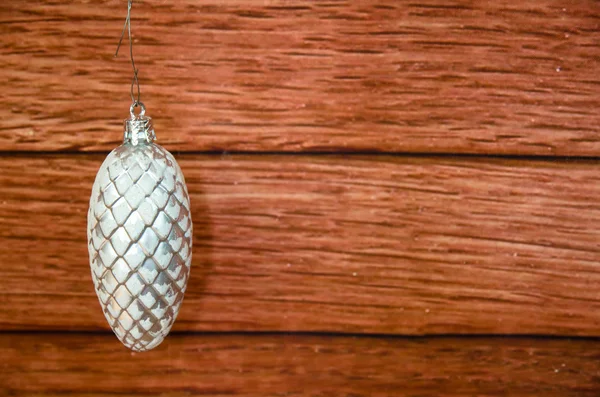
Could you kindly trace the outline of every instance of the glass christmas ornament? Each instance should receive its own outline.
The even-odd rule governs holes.
[[[123,344],[134,351],[146,351],[158,346],[169,332],[179,312],[189,276],[192,256],[192,224],[189,198],[183,174],[173,156],[162,147],[154,143],[155,135],[150,116],[146,118],[144,105],[135,101],[130,110],[130,118],[125,120],[124,143],[109,154],[98,171],[92,190],[88,215],[87,233],[91,273],[96,292],[106,319],[116,335]],[[134,109],[139,105],[141,109],[139,115],[135,116]]]

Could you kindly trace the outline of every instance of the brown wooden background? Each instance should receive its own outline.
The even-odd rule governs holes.
[[[143,100],[155,122],[159,142],[178,157],[191,192],[195,230],[193,270],[185,302],[172,334],[155,352],[131,354],[112,336],[99,307],[90,277],[85,239],[85,215],[92,182],[103,157],[121,141],[121,123],[128,113],[131,70],[126,52],[112,58],[126,12],[126,0],[13,0],[0,3],[0,396],[507,396],[599,396],[600,392],[600,2],[591,0],[449,1],[358,0],[354,1],[213,0],[135,1],[133,13],[134,49],[140,72]]]

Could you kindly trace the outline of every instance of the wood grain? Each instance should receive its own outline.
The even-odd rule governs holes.
[[[135,354],[125,350],[112,335],[52,335],[42,339],[35,335],[3,335],[0,339],[0,353],[3,358],[0,368],[0,395],[33,397],[38,396],[146,396],[179,397],[197,395],[224,396],[439,396],[596,396],[600,387],[600,373],[597,365],[600,353],[597,341],[555,341],[524,339],[455,339],[451,338],[415,340],[297,336],[250,336],[246,335],[194,336],[171,335],[158,350],[147,353]]]
[[[396,334],[513,334],[600,335],[600,275],[598,264],[600,257],[600,165],[595,162],[572,162],[370,156],[232,156],[184,155],[178,156],[190,190],[195,228],[193,274],[175,330],[314,331]],[[15,156],[0,158],[0,247],[0,302],[0,326],[4,329],[106,329],[89,274],[85,232],[87,203],[92,180],[104,156],[96,155],[30,157]]]
[[[174,2],[136,1],[133,24],[135,48],[145,102],[155,122],[161,142],[180,151],[366,151],[426,153],[491,153],[498,154],[600,156],[600,61],[600,7],[598,1],[586,0],[566,3],[558,0],[486,1],[452,1],[430,0],[415,2],[391,0],[328,1],[186,0]],[[75,1],[21,0],[0,3],[0,80],[3,84],[0,100],[0,151],[75,151],[112,149],[120,138],[121,120],[127,116],[131,70],[125,50],[116,60],[113,55],[125,15],[125,0]]]

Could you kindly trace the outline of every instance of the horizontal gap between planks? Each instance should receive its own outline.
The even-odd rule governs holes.
[[[316,151],[296,152],[274,151],[171,151],[174,155],[181,156],[258,156],[279,156],[302,157],[325,157],[329,156],[350,157],[386,157],[409,158],[436,158],[445,159],[449,158],[464,159],[494,159],[517,160],[536,161],[565,162],[581,162],[596,161],[600,160],[600,156],[553,156],[531,155],[499,154],[457,153],[429,152],[391,152],[369,151]],[[16,157],[23,158],[38,157],[61,156],[82,156],[107,155],[110,151],[62,151],[0,151],[0,157]]]
[[[189,336],[199,337],[203,336],[212,337],[216,336],[231,337],[278,337],[285,336],[335,338],[374,338],[394,340],[407,340],[418,341],[452,339],[468,339],[472,340],[481,339],[533,340],[563,340],[586,341],[600,341],[600,336],[560,335],[534,334],[492,334],[486,333],[464,334],[451,333],[422,335],[400,334],[334,332],[304,331],[228,331],[172,331],[168,335],[179,336]],[[113,335],[112,331],[104,330],[55,330],[0,330],[0,337],[11,335],[106,335]]]

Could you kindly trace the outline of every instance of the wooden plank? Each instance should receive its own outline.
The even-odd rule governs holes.
[[[434,395],[455,396],[596,396],[600,387],[600,373],[598,366],[600,351],[597,341],[568,340],[449,338],[419,340],[301,336],[211,335],[190,336],[172,335],[157,350],[136,355],[121,347],[112,335],[42,335],[4,335],[0,337],[0,352],[3,359],[0,365],[0,383],[6,396],[50,396],[79,395],[88,397],[113,396],[146,396],[177,397],[194,395],[233,396],[414,396]]]
[[[193,273],[175,330],[329,331],[359,333],[420,334],[471,333],[585,335],[600,335],[600,274],[598,263],[600,256],[600,168],[596,162],[567,162],[370,156],[232,156],[184,155],[178,156],[189,186],[195,228]],[[93,290],[88,264],[85,230],[87,204],[93,178],[104,156],[93,155],[32,157],[0,157],[0,280],[0,327],[4,329],[108,329]]]
[[[489,1],[454,1],[430,0],[415,2],[392,0],[322,1],[186,0],[173,2],[136,1],[133,16],[136,61],[140,69],[143,98],[155,122],[161,142],[180,151],[372,151],[426,153],[493,153],[500,154],[600,156],[600,84],[600,9],[596,0],[566,2],[555,0]],[[0,9],[0,81],[4,82],[0,102],[0,151],[111,150],[120,138],[121,120],[128,116],[131,67],[125,50],[117,60],[113,56],[125,14],[125,0],[76,1],[24,0],[2,2]]]

